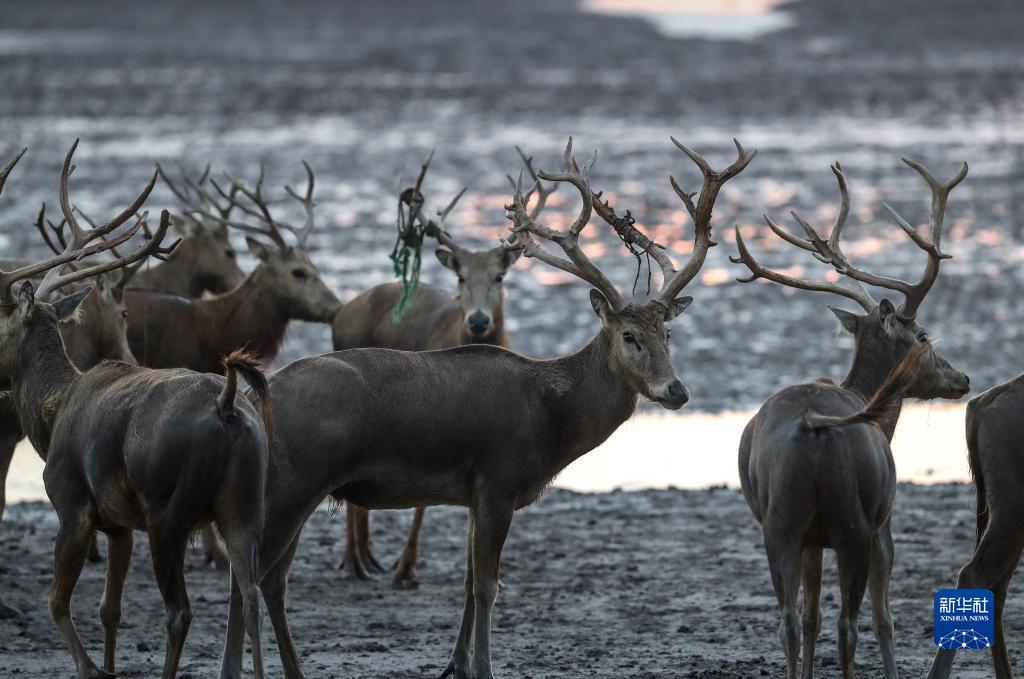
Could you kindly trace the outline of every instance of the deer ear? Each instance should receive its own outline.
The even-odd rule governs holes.
[[[270,255],[270,252],[267,246],[261,242],[253,238],[246,236],[246,243],[251,253],[258,259],[262,261],[267,261]]]
[[[18,295],[18,303],[21,311],[25,311],[34,304],[34,287],[30,281],[24,281],[20,287]]]
[[[593,308],[597,316],[604,322],[606,322],[612,310],[609,302],[602,292],[596,289],[590,289],[590,300]]]
[[[684,296],[675,299],[668,305],[665,316],[665,320],[669,321],[679,316],[689,307],[693,300],[693,298],[689,296]]]
[[[84,288],[58,300],[51,305],[56,313],[59,321],[75,320],[81,304],[93,291],[93,287],[89,286]]]
[[[890,316],[896,313],[895,307],[891,301],[885,298],[883,298],[878,306],[879,314],[880,318],[884,321]]]
[[[844,329],[851,334],[855,334],[858,326],[859,317],[855,314],[845,310],[830,306],[828,308],[833,312],[838,319]]]
[[[193,218],[186,215],[183,219],[177,220],[172,220],[172,227],[177,233],[183,237],[193,237],[199,235],[202,229],[198,222]]]
[[[453,252],[447,249],[440,248],[435,251],[435,255],[442,265],[446,268],[455,272],[458,272],[458,262]]]

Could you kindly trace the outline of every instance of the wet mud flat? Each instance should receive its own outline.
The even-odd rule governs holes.
[[[556,489],[516,516],[503,556],[502,585],[494,615],[493,650],[497,677],[691,677],[716,678],[782,676],[785,668],[777,634],[778,617],[759,530],[739,493],[730,489],[674,490],[580,494]],[[337,571],[344,521],[325,506],[308,521],[291,575],[289,605],[292,628],[309,677],[433,677],[446,665],[462,608],[465,519],[462,509],[428,509],[421,550],[420,587],[412,591],[393,591],[386,575],[365,583],[348,580]],[[924,676],[931,659],[932,596],[937,588],[951,585],[973,548],[973,490],[968,485],[899,486],[893,524],[897,554],[891,589],[901,676]],[[17,621],[0,621],[0,674],[4,677],[73,677],[73,665],[45,609],[57,519],[47,503],[12,505],[0,527],[0,587],[27,615]],[[164,643],[162,607],[152,576],[145,536],[138,535],[126,588],[118,657],[120,677],[152,677],[160,672]],[[194,616],[179,675],[200,679],[218,676],[228,592],[226,574],[203,567],[198,551],[191,551],[187,578]],[[75,620],[94,659],[102,658],[102,631],[96,612],[102,589],[103,566],[87,565],[74,599]],[[838,677],[835,624],[839,604],[834,557],[826,556],[823,602],[824,618],[816,677]],[[389,563],[397,554],[412,512],[378,512],[372,516],[373,541],[380,561]],[[866,597],[861,614],[858,662],[863,677],[879,676],[882,667],[870,625],[870,605]],[[1012,662],[1020,668],[1024,636],[1024,615],[1013,585],[1006,620]],[[955,676],[976,679],[991,676],[990,655],[977,652],[959,656]],[[269,676],[281,676],[269,622],[264,614],[264,637]]]

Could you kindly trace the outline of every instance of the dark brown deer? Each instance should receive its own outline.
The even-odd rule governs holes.
[[[60,520],[49,603],[51,615],[71,651],[80,679],[113,677],[123,584],[130,561],[134,529],[147,531],[156,577],[166,606],[168,643],[163,679],[174,678],[191,617],[183,574],[184,551],[191,530],[216,519],[226,539],[234,577],[241,589],[246,630],[252,642],[255,676],[262,677],[257,577],[271,406],[266,381],[254,360],[238,353],[225,360],[226,378],[183,370],[152,370],[117,361],[105,362],[83,373],[68,359],[58,328],[59,320],[71,317],[92,290],[86,287],[51,303],[42,301],[63,287],[131,264],[157,252],[171,222],[165,210],[154,237],[128,256],[90,265],[81,262],[127,241],[140,227],[145,214],[133,226],[110,240],[102,241],[134,215],[153,187],[156,173],[135,204],[104,225],[85,231],[78,226],[68,199],[68,178],[77,141],[65,157],[60,177],[61,206],[72,235],[63,254],[0,274],[0,373],[11,376],[11,390],[24,431],[45,459],[44,484]],[[103,670],[97,667],[86,651],[72,621],[70,601],[95,530],[106,533],[109,546],[107,582],[99,612],[105,631]],[[238,372],[250,382],[262,409],[262,414],[245,398],[235,399]],[[45,271],[37,298],[29,279]],[[16,297],[11,286],[25,280]],[[73,261],[78,268],[62,272]]]
[[[1024,497],[1020,490],[1024,481],[1024,470],[1019,453],[1020,441],[1024,440],[1024,427],[1020,420],[1024,398],[1024,375],[997,386],[968,402],[966,417],[966,432],[970,469],[975,482],[977,522],[975,551],[972,558],[959,572],[957,588],[990,589],[995,597],[994,617],[995,635],[991,648],[996,679],[1012,679],[1012,673],[1003,626],[1003,613],[1009,585],[1024,551],[1024,533],[1020,520]],[[929,679],[947,679],[950,675],[955,654],[954,650],[938,649],[928,675]]]
[[[666,325],[689,305],[693,298],[676,296],[698,273],[710,248],[713,205],[723,184],[741,172],[754,156],[737,143],[738,159],[724,171],[715,171],[696,152],[676,142],[703,172],[703,185],[697,200],[671,182],[695,222],[695,245],[689,262],[677,271],[665,249],[633,229],[627,237],[659,263],[665,277],[654,299],[633,306],[587,257],[577,243],[593,212],[587,165],[577,167],[567,146],[564,173],[540,175],[544,180],[571,183],[582,196],[581,212],[565,232],[552,229],[531,218],[526,207],[531,194],[517,189],[507,212],[514,223],[508,245],[592,284],[589,300],[602,326],[591,342],[574,354],[548,360],[529,359],[492,345],[469,345],[441,351],[406,352],[383,349],[355,349],[301,359],[278,371],[270,380],[276,410],[276,430],[267,481],[267,520],[261,557],[261,586],[276,634],[286,677],[303,677],[287,623],[285,605],[287,576],[303,523],[327,495],[372,509],[405,508],[443,504],[468,507],[469,519],[464,609],[459,634],[444,675],[491,679],[490,617],[498,585],[500,554],[515,510],[535,501],[561,469],[600,444],[631,416],[641,395],[669,409],[681,408],[690,395],[673,371]],[[239,677],[242,662],[241,599],[233,588],[222,679]],[[535,236],[558,245],[565,257],[542,248]]]
[[[474,251],[460,246],[444,228],[445,221],[466,189],[464,189],[443,209],[438,211],[439,220],[429,232],[436,233],[440,247],[434,251],[439,261],[457,277],[457,294],[437,286],[419,284],[415,298],[403,312],[400,322],[394,323],[392,312],[403,294],[402,284],[393,282],[377,285],[356,296],[339,311],[332,324],[334,350],[373,347],[412,351],[438,350],[468,344],[489,344],[509,348],[504,325],[504,280],[508,270],[520,256],[520,252],[500,246],[482,251]],[[366,579],[368,572],[380,572],[384,570],[373,556],[369,538],[368,512],[364,509],[346,502],[347,529],[345,555],[340,567],[356,578]],[[408,537],[396,564],[393,582],[397,589],[417,587],[415,571],[418,558],[419,537],[425,509],[416,508]],[[537,204],[543,209],[543,202],[552,190],[540,186]],[[421,170],[421,181],[430,163],[429,158]],[[532,173],[532,163],[524,157]]]
[[[274,247],[249,236],[245,240],[259,264],[239,286],[225,293],[200,300],[160,290],[127,289],[125,297],[129,316],[128,336],[132,351],[141,364],[156,368],[185,367],[202,372],[217,372],[224,356],[243,346],[266,363],[271,362],[278,352],[289,323],[293,319],[329,323],[342,304],[325,284],[304,247],[313,227],[313,174],[307,164],[308,180],[306,193],[301,197],[288,187],[288,193],[302,203],[306,213],[306,223],[299,229],[272,216],[262,192],[263,176],[251,190],[236,181],[231,182],[253,205],[238,204],[238,209],[259,220],[260,225],[230,220],[203,210],[196,216],[270,238]],[[296,235],[297,245],[289,245],[282,234],[286,229]]]
[[[792,288],[833,293],[859,303],[866,316],[829,307],[855,339],[853,362],[844,380],[838,385],[826,380],[784,388],[769,399],[745,428],[739,448],[739,472],[744,496],[762,528],[773,583],[782,617],[780,632],[790,679],[795,679],[800,658],[801,624],[798,618],[797,602],[802,579],[804,591],[802,615],[803,654],[802,677],[812,678],[815,646],[821,623],[820,596],[823,549],[836,550],[842,603],[838,624],[839,658],[844,678],[854,677],[858,613],[866,588],[870,590],[874,630],[880,646],[886,678],[897,677],[888,589],[894,555],[890,517],[896,486],[896,473],[890,445],[904,398],[959,398],[969,391],[969,379],[935,351],[915,316],[938,274],[940,262],[948,256],[939,248],[949,192],[968,174],[966,164],[955,178],[943,184],[917,163],[904,159],[927,183],[932,193],[929,233],[924,236],[889,207],[897,223],[928,256],[925,272],[915,284],[871,273],[853,266],[841,249],[840,241],[851,204],[845,176],[837,163],[831,168],[838,181],[842,204],[827,240],[794,211],[792,215],[806,233],[806,240],[790,233],[765,216],[769,228],[788,243],[814,254],[854,284],[851,288],[832,283],[798,279],[766,268],[754,259],[736,228],[739,257],[731,261],[744,264],[752,273],[743,283],[761,278]],[[875,304],[865,285],[891,290],[904,296],[898,309],[886,298]]]

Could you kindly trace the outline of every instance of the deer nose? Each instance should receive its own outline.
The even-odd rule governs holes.
[[[476,335],[480,335],[486,332],[490,326],[491,320],[488,315],[478,310],[471,314],[467,320],[468,326],[472,334]]]
[[[690,395],[686,387],[677,379],[670,383],[667,388],[667,392],[669,397],[673,403],[679,406],[685,405],[688,402]]]

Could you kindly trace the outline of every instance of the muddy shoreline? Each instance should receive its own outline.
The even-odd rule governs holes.
[[[516,516],[503,556],[502,586],[494,616],[494,662],[497,677],[737,677],[780,676],[785,670],[777,635],[778,618],[759,530],[739,493],[728,489],[646,491],[581,494],[556,489]],[[289,614],[308,677],[435,677],[447,661],[461,609],[465,515],[461,509],[428,509],[422,546],[419,590],[395,592],[385,576],[366,583],[347,580],[337,570],[344,519],[324,507],[308,521],[290,579]],[[931,658],[931,598],[937,588],[950,585],[973,549],[973,490],[967,485],[918,486],[902,484],[898,491],[893,523],[897,554],[891,592],[901,676],[924,676]],[[45,609],[57,519],[47,503],[21,503],[11,506],[0,527],[0,588],[27,613],[21,620],[0,621],[0,665],[4,677],[71,677],[74,669]],[[118,656],[121,677],[150,677],[158,673],[163,654],[162,606],[153,580],[145,537],[138,535],[127,585]],[[225,574],[204,568],[195,549],[188,554],[188,582],[194,617],[179,676],[200,679],[218,676],[228,589]],[[94,659],[102,655],[102,632],[96,612],[102,588],[103,567],[87,565],[73,603],[77,625]],[[839,598],[833,557],[827,555],[823,591],[824,623],[818,649],[818,677],[838,677],[835,624]],[[372,538],[382,563],[395,557],[412,512],[376,512]],[[877,676],[882,667],[870,625],[870,603],[865,599],[857,659],[864,676]],[[1012,586],[1006,621],[1012,661],[1017,664],[1024,623]],[[956,676],[977,679],[991,675],[988,654],[974,653],[959,657]],[[269,676],[281,676],[276,647],[264,616]]]

